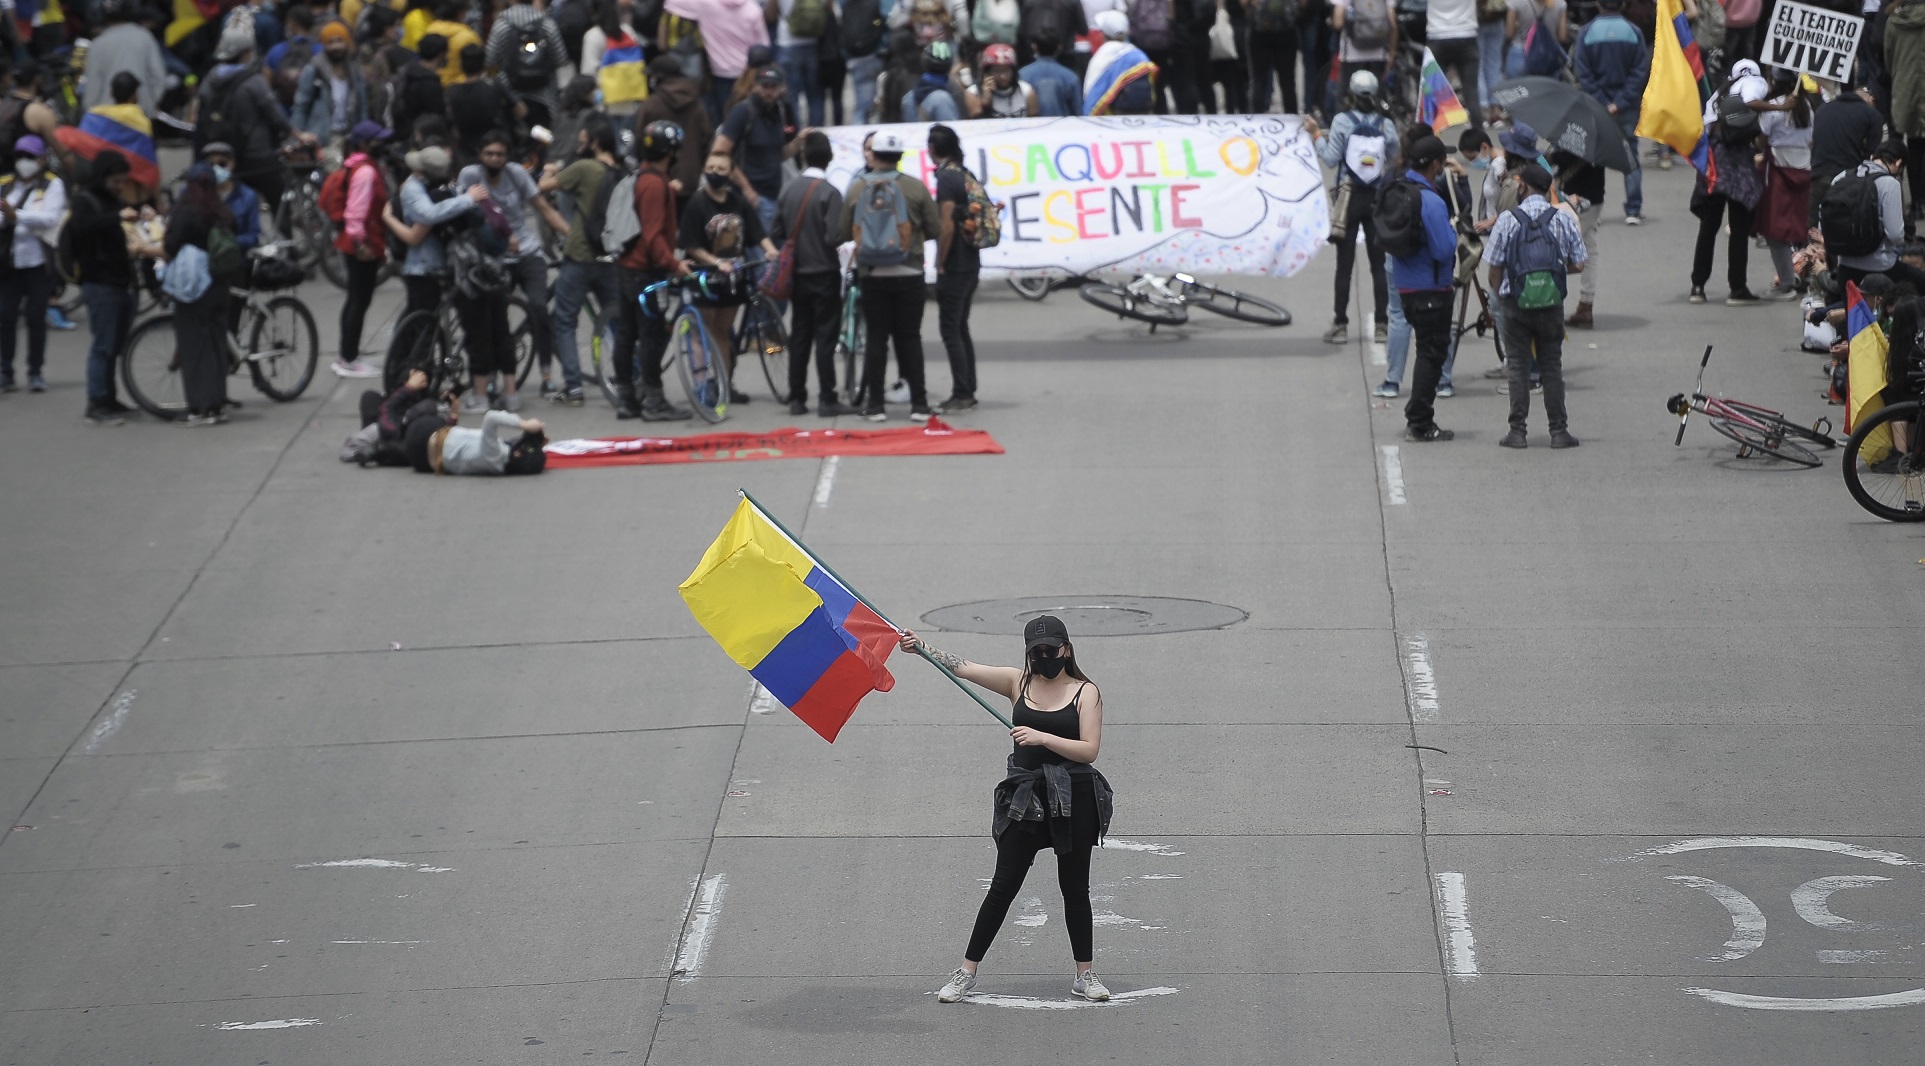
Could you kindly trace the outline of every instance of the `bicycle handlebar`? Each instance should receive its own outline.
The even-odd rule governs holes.
[[[1701,360],[1701,370],[1708,366],[1708,361],[1713,349],[1713,345],[1707,345]]]
[[[701,298],[712,299],[706,272],[696,271],[688,274],[659,281],[648,286],[639,294],[638,299],[644,313],[650,317],[660,317],[665,309],[658,306],[658,292],[669,289],[697,289]]]

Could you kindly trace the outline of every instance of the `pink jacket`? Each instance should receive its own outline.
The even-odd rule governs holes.
[[[767,24],[764,20],[764,8],[760,0],[665,0],[664,11],[698,23],[712,69],[711,73],[733,81],[747,65],[747,53],[753,45],[770,43]]]
[[[349,169],[350,175],[344,219],[344,231],[336,241],[336,248],[351,254],[356,243],[365,243],[384,255],[386,251],[386,232],[378,215],[386,199],[385,183],[379,164],[365,153],[355,153],[344,161],[343,166]]]

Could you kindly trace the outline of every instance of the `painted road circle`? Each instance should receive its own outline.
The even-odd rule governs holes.
[[[1247,612],[1231,606],[1200,600],[1153,596],[1093,595],[1089,596],[1042,596],[976,601],[939,608],[926,613],[921,619],[924,625],[945,631],[977,633],[1002,636],[1019,634],[1030,619],[1047,613],[1059,617],[1074,636],[1128,636],[1219,629],[1237,624],[1248,617]]]

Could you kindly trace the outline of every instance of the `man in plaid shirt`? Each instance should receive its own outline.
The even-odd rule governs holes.
[[[1486,242],[1484,261],[1490,268],[1490,284],[1500,299],[1504,345],[1510,389],[1509,433],[1499,444],[1509,448],[1527,448],[1526,426],[1530,403],[1530,378],[1533,351],[1540,374],[1552,449],[1578,447],[1579,441],[1568,432],[1561,358],[1565,328],[1563,308],[1567,274],[1581,272],[1588,258],[1579,226],[1569,213],[1552,206],[1545,197],[1553,181],[1545,168],[1531,163],[1519,175],[1526,196],[1516,208],[1499,216]]]

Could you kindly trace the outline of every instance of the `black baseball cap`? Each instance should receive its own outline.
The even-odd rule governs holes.
[[[1059,647],[1069,642],[1069,637],[1064,623],[1055,616],[1044,614],[1031,619],[1024,627],[1025,654],[1039,647]]]

